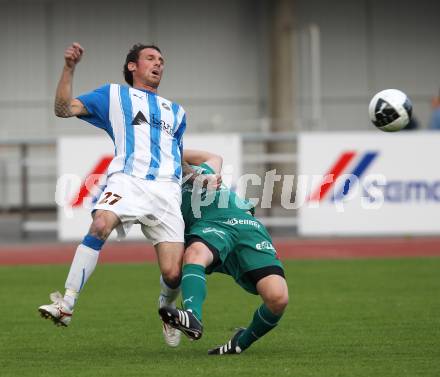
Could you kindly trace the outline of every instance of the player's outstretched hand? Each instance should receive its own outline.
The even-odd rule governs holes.
[[[199,174],[195,173],[197,174],[193,174],[191,178],[192,178],[193,186],[198,188],[199,189],[205,189],[209,191],[214,191],[219,190],[222,184],[222,176],[219,174]]]
[[[207,190],[211,190],[213,191],[218,190],[221,186],[222,182],[222,178],[220,174],[208,174],[203,176],[206,178],[206,179],[203,186],[207,188]]]
[[[214,191],[218,190],[221,186],[222,182],[222,178],[221,175],[217,174],[200,174],[195,177],[194,182],[193,184],[197,187],[201,188],[205,188],[209,191]]]
[[[78,64],[81,59],[83,54],[84,54],[84,49],[79,43],[75,42],[73,44],[66,49],[64,53],[65,63],[68,68],[73,68]]]

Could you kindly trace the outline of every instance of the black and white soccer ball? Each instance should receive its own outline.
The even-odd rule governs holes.
[[[370,119],[375,126],[382,131],[391,132],[399,131],[400,130],[407,126],[411,119],[412,113],[412,103],[406,94],[399,90],[395,89],[387,89],[382,91],[381,91],[374,96],[370,102],[369,107],[369,113]]]

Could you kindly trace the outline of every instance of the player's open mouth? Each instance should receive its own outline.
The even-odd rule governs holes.
[[[159,76],[159,71],[155,70],[153,70],[152,73],[153,75],[158,76]]]

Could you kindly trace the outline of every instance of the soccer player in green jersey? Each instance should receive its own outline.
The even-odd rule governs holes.
[[[243,288],[250,293],[260,295],[264,303],[254,311],[253,318],[247,328],[240,328],[227,343],[212,349],[207,353],[217,355],[241,353],[253,343],[275,327],[281,318],[288,303],[288,290],[282,264],[278,258],[270,236],[265,228],[253,215],[253,206],[248,202],[240,198],[233,192],[224,187],[217,191],[204,188],[197,180],[205,175],[220,173],[222,165],[222,157],[211,153],[191,150],[184,150],[184,158],[200,175],[194,183],[185,183],[182,188],[182,212],[185,223],[185,240],[186,246],[182,276],[182,295],[183,309],[164,307],[158,311],[164,322],[180,330],[190,338],[196,340],[201,338],[203,332],[202,317],[202,309],[206,294],[206,274],[218,272],[230,275]]]

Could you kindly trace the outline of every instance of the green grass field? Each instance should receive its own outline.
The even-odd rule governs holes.
[[[68,266],[40,266],[0,267],[0,376],[254,376],[345,376],[349,377],[362,376],[440,376],[440,258],[423,259],[311,261],[290,261],[285,263],[291,298],[290,304],[279,326],[242,355],[225,357],[206,355],[207,349],[227,340],[235,327],[246,326],[259,302],[259,298],[246,294],[226,276],[214,275],[209,278],[204,317],[205,333],[199,342],[191,342],[184,338],[179,349],[170,349],[163,342],[157,310],[158,268],[154,265],[100,265],[84,290],[69,328],[58,328],[38,316],[37,307],[48,302],[48,294],[56,289],[62,290]]]

